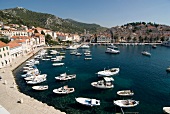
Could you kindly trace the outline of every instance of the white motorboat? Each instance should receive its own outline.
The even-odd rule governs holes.
[[[63,63],[54,63],[51,65],[56,66],[61,66],[65,64]]]
[[[85,57],[91,57],[93,55],[89,54],[86,54]]]
[[[49,53],[52,55],[58,54],[59,52],[55,50],[53,50]]]
[[[90,53],[85,52],[84,55],[90,55]]]
[[[86,44],[83,45],[79,48],[83,49],[87,49],[91,47],[90,46]]]
[[[39,70],[37,68],[29,71],[25,74],[21,75],[23,77],[25,77],[33,75],[38,75],[39,74]]]
[[[75,55],[77,56],[81,56],[82,54],[77,52]]]
[[[71,45],[66,48],[68,50],[76,50],[78,47],[75,45]]]
[[[78,97],[79,98],[75,98],[77,102],[83,105],[89,106],[93,107],[91,106],[99,106],[100,104],[100,100],[88,98]]]
[[[47,74],[43,74],[39,75],[33,75],[29,77],[23,78],[27,81],[29,81],[41,78],[46,78],[47,76]]]
[[[45,57],[50,58],[53,56],[48,55]]]
[[[163,107],[163,111],[168,114],[170,114],[170,107]]]
[[[127,99],[129,100],[117,100],[113,101],[114,104],[122,108],[134,107],[138,105],[139,103],[139,101],[134,101],[136,100]]]
[[[62,61],[62,59],[56,58],[54,59],[50,60],[54,62],[58,62]]]
[[[47,78],[41,78],[33,80],[29,81],[26,81],[27,84],[36,84],[41,83],[47,80],[45,79]]]
[[[65,73],[61,74],[59,74],[61,75],[54,78],[57,80],[64,81],[76,78],[76,74],[68,75]]]
[[[121,53],[119,52],[121,51],[117,50],[111,48],[107,48],[105,52],[107,53],[116,54]]]
[[[24,70],[29,70],[33,69],[33,67],[23,67]]]
[[[70,55],[74,55],[78,52],[76,51],[74,51],[70,53]]]
[[[165,70],[168,72],[170,72],[170,67],[169,67]]]
[[[105,70],[105,69],[102,71],[97,72],[99,78],[100,77],[111,76],[116,74],[119,73],[120,69],[118,68],[110,68],[112,69]]]
[[[57,89],[54,89],[53,92],[57,94],[67,94],[72,93],[76,90],[73,88],[69,88],[66,84],[66,86],[61,87]]]
[[[108,46],[108,48],[117,49],[119,48],[112,44]]]
[[[83,58],[86,60],[92,60],[92,58],[88,57],[90,58]]]
[[[147,52],[148,51],[144,51],[140,53],[142,53],[142,55],[151,56],[151,53]]]
[[[43,90],[47,90],[48,89],[48,85],[43,85],[39,86],[33,86],[32,89],[42,91]]]
[[[130,90],[120,90],[122,91],[118,91],[117,94],[121,96],[133,96],[134,94],[134,92]]]
[[[104,80],[101,80],[96,82],[92,82],[91,85],[94,87],[102,89],[107,89],[112,88],[115,86],[112,84],[112,80],[113,81],[115,80],[111,77],[104,77]]]
[[[41,60],[46,61],[50,60],[51,59],[44,58]]]
[[[156,44],[153,44],[152,47],[154,49],[157,47]]]

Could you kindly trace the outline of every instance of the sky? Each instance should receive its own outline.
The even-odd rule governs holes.
[[[22,7],[33,11],[52,14],[58,17],[65,19],[69,18],[80,22],[89,23],[95,23],[100,25],[104,27],[113,27],[118,25],[119,26],[132,22],[151,22],[155,23],[160,24],[170,25],[170,0],[0,0],[0,10],[5,9],[17,7]]]

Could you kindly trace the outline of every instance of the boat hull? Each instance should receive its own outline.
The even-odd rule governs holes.
[[[88,98],[78,97],[79,98],[75,98],[77,102],[83,105],[88,106],[92,106],[90,107],[95,106],[99,106],[100,104],[100,100],[92,99]]]
[[[138,105],[139,103],[139,101],[131,100],[117,100],[113,101],[114,104],[120,107],[125,108],[134,107]]]

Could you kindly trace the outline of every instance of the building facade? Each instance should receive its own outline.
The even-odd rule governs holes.
[[[0,41],[0,68],[6,67],[6,66],[10,65],[12,61],[11,60],[10,49],[8,45]]]

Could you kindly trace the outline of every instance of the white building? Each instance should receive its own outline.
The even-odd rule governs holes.
[[[8,44],[10,48],[11,59],[13,60],[18,57],[23,55],[22,48],[21,44],[20,44],[15,41],[12,41],[8,43]]]
[[[13,36],[11,39],[11,41],[14,41],[18,43],[22,46],[22,51],[23,55],[24,55],[32,51],[33,49],[33,47],[31,47],[31,37],[23,36]]]
[[[8,45],[0,41],[0,68],[6,67],[7,66],[11,64],[9,63],[13,62],[11,60],[10,49]]]
[[[45,46],[45,36],[41,34],[37,33],[35,33],[33,37],[35,39],[37,47],[38,46]]]
[[[97,43],[111,43],[111,37],[107,37],[103,35],[99,36],[97,38]]]
[[[2,34],[6,36],[12,37],[13,36],[28,36],[28,35],[27,31],[18,31],[4,30],[0,30],[0,34]]]
[[[80,36],[76,34],[60,33],[57,33],[57,36],[60,41],[72,41],[75,42],[73,41],[78,42],[80,41]]]

